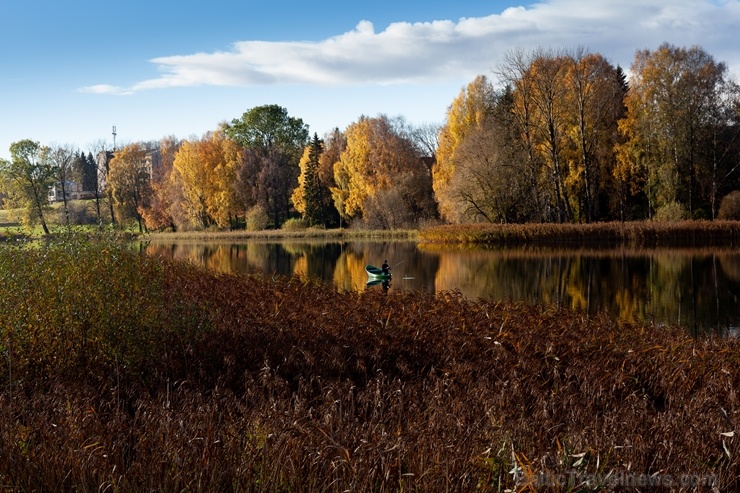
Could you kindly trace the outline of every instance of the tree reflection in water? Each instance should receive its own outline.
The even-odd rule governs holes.
[[[261,272],[270,275],[303,275],[333,283],[340,290],[384,289],[381,284],[367,286],[366,264],[378,264],[387,258],[394,267],[393,284],[386,289],[390,293],[406,290],[430,292],[458,291],[468,299],[512,300],[535,304],[552,303],[591,314],[604,310],[620,322],[631,323],[678,324],[698,334],[707,330],[736,331],[740,323],[740,250],[720,249],[688,250],[576,250],[478,249],[425,246],[405,241],[358,241],[344,242],[298,241],[269,242],[253,240],[239,243],[181,241],[174,243],[153,242],[147,246],[147,252],[191,261],[220,272],[244,274]]]

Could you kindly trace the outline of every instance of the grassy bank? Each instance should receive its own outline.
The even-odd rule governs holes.
[[[146,236],[154,240],[174,240],[235,241],[257,239],[263,240],[308,239],[342,240],[363,239],[394,240],[415,240],[417,236],[417,230],[361,230],[340,228],[336,229],[312,228],[304,228],[300,229],[285,229],[250,231],[245,230],[225,231],[200,231],[151,233]]]
[[[0,486],[11,490],[66,491],[501,491],[507,488],[571,492],[601,486],[635,485],[630,491],[656,491],[646,482],[711,481],[723,492],[740,487],[740,400],[740,341],[736,339],[690,339],[682,329],[633,326],[619,327],[604,317],[591,318],[552,307],[545,309],[506,303],[472,303],[454,295],[344,293],[306,279],[210,275],[192,266],[144,257],[111,241],[67,237],[34,249],[0,248]]]
[[[584,247],[602,247],[611,248],[620,246],[635,247],[690,247],[713,246],[740,246],[740,221],[687,221],[670,223],[643,221],[641,222],[576,224],[496,224],[446,225],[427,228],[420,231],[418,237],[421,242],[438,243],[456,243],[476,245],[509,246],[527,245],[532,246],[563,247],[573,246]]]

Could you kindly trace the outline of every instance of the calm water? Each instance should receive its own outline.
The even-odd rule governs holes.
[[[301,274],[331,282],[340,290],[384,289],[382,285],[367,286],[366,264],[380,265],[386,258],[393,267],[393,279],[388,290],[389,294],[403,290],[434,292],[458,291],[470,299],[515,300],[534,304],[553,303],[592,312],[605,310],[616,320],[630,322],[676,323],[695,333],[713,330],[738,334],[740,325],[740,250],[613,250],[608,251],[493,250],[429,247],[410,242],[318,242],[294,241],[274,242],[252,241],[235,244],[219,242],[184,242],[152,243],[147,246],[148,252],[189,260],[217,271],[234,273]]]

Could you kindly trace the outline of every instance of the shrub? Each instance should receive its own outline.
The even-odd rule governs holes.
[[[308,228],[308,224],[305,219],[297,218],[290,218],[283,223],[281,229],[286,230],[295,231],[300,230],[304,230]]]
[[[250,231],[257,231],[266,229],[269,222],[269,218],[266,212],[262,206],[256,205],[247,211],[246,218],[246,229]]]
[[[740,190],[736,190],[731,192],[723,198],[718,213],[718,219],[731,220],[740,220]]]
[[[99,223],[96,214],[94,201],[90,200],[91,201],[70,201],[68,208],[70,220],[70,223],[76,225],[95,225]],[[106,210],[101,208],[103,213]],[[59,214],[63,217],[63,212]]]
[[[670,202],[658,208],[654,217],[654,220],[658,222],[677,222],[685,220],[689,217],[684,206],[674,201],[675,202]]]

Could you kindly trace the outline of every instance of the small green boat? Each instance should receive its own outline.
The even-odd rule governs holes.
[[[389,273],[384,273],[382,269],[372,265],[366,265],[366,271],[370,279],[389,279],[393,276]]]

